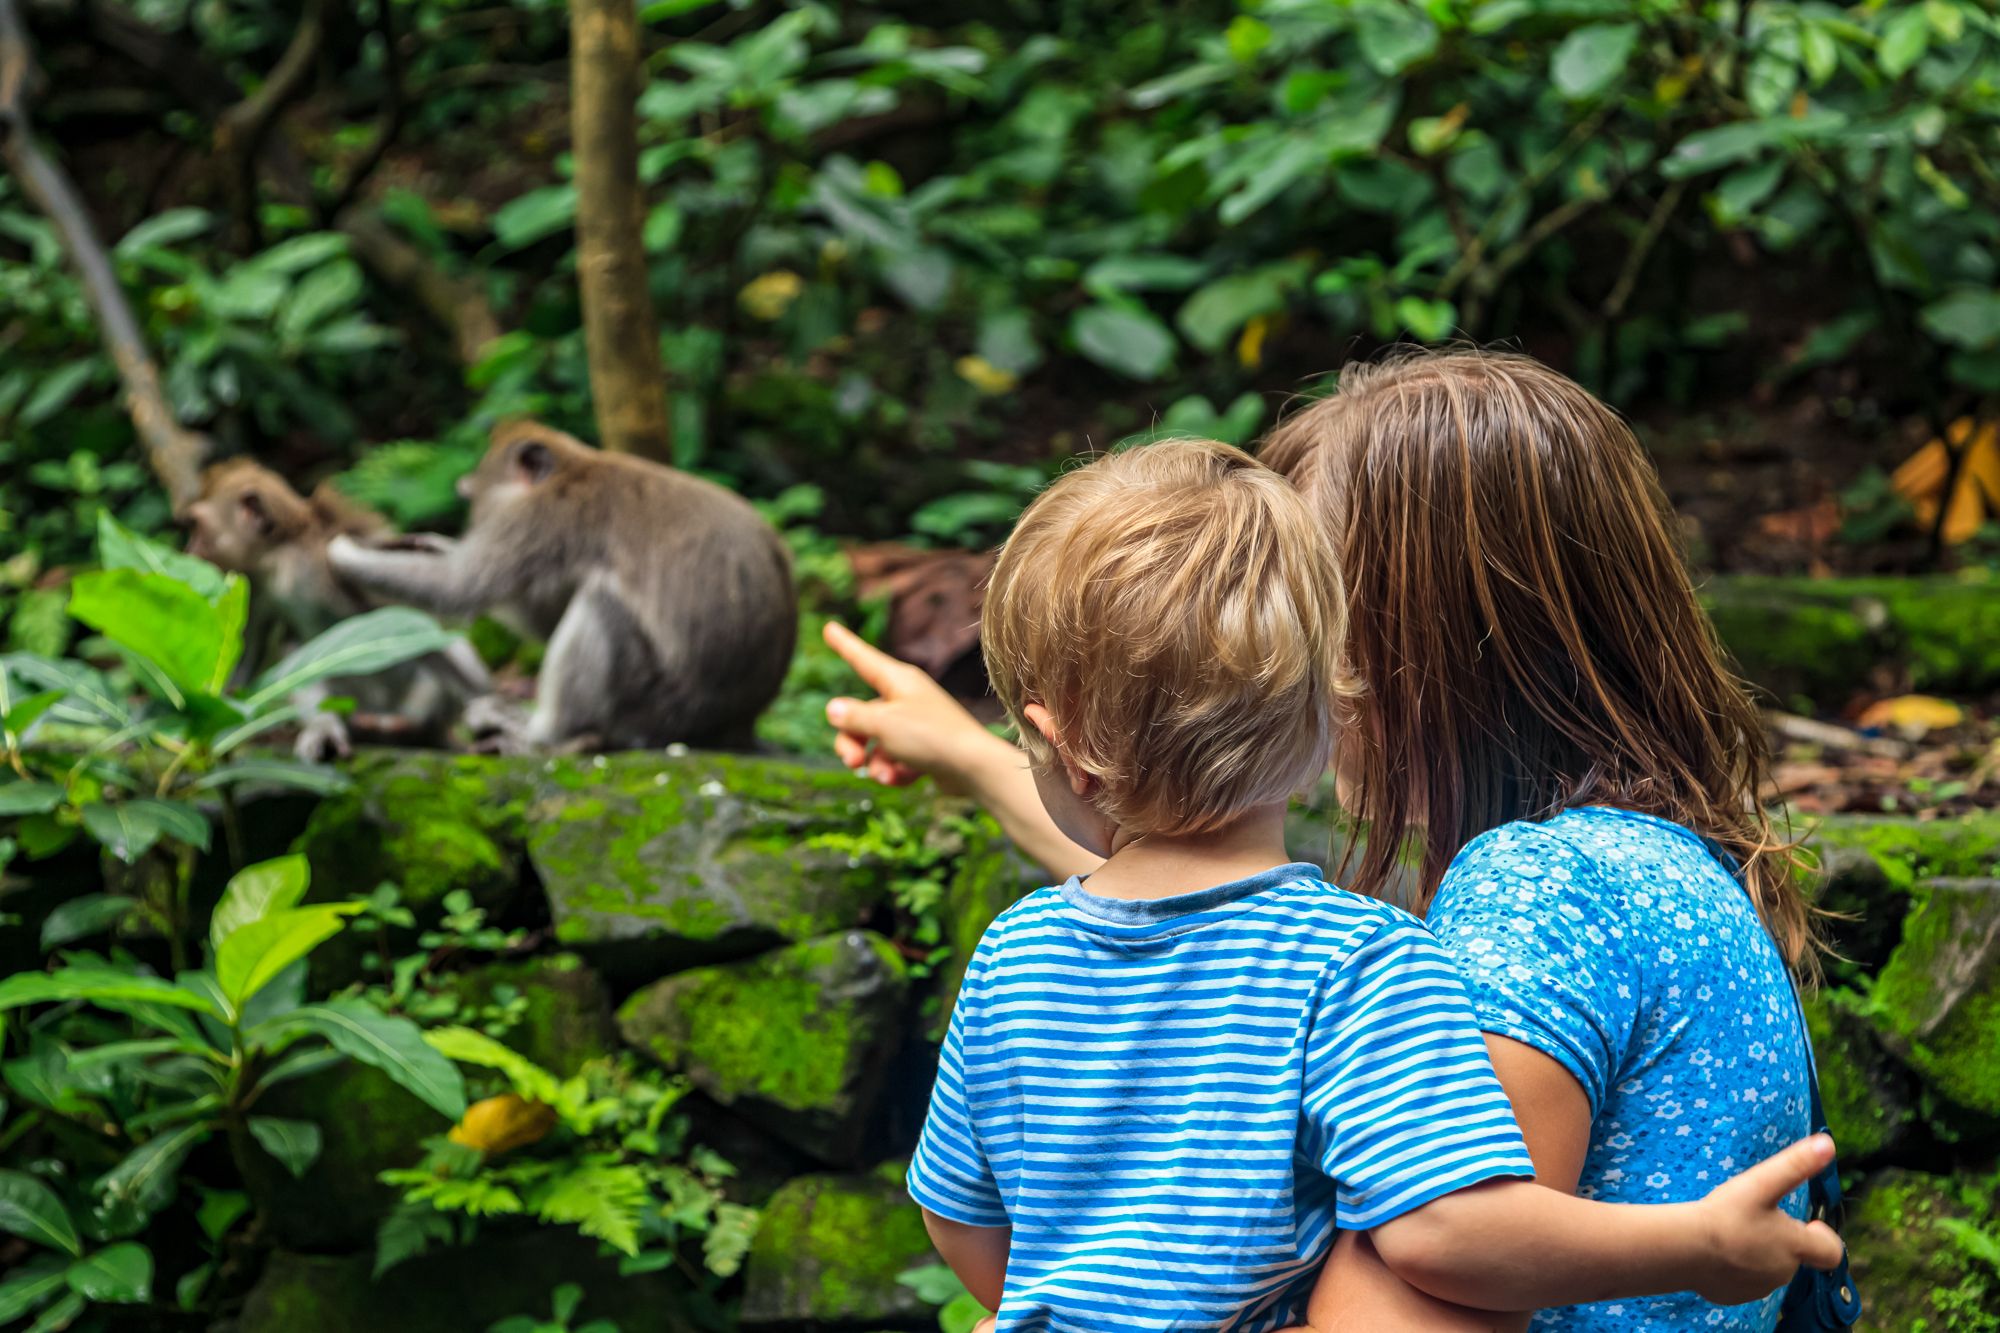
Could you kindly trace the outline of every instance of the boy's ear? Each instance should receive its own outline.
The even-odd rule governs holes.
[[[1056,754],[1069,786],[1077,796],[1088,798],[1095,789],[1097,784],[1095,776],[1083,770],[1072,761],[1064,746],[1060,732],[1052,716],[1044,706],[1038,703],[1029,703],[1022,709],[1025,720],[1039,732]]]

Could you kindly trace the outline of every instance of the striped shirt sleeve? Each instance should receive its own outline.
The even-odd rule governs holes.
[[[954,1008],[940,1056],[940,1062],[925,1123],[907,1175],[908,1192],[922,1207],[944,1218],[972,1226],[1003,1227],[1010,1221],[979,1137],[968,1098],[964,1053],[965,1032],[976,1004],[974,974],[981,960],[976,956]]]
[[[1335,1184],[1339,1228],[1369,1230],[1449,1192],[1499,1177],[1533,1177],[1533,1166],[1505,1094],[1491,1064],[1462,982],[1448,956],[1416,921],[1385,919],[1323,977],[1306,1044],[1301,1149]]]

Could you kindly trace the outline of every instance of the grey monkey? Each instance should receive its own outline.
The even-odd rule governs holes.
[[[253,598],[241,676],[253,676],[280,641],[304,642],[338,622],[380,605],[341,580],[328,562],[328,547],[336,538],[387,539],[394,534],[385,519],[323,485],[304,497],[274,471],[247,459],[234,459],[213,465],[204,471],[201,494],[177,515],[188,531],[186,550],[251,581]],[[459,638],[447,649],[366,677],[328,679],[298,691],[291,701],[303,720],[295,749],[301,759],[318,761],[352,752],[347,721],[320,706],[335,695],[355,699],[358,725],[365,716],[373,730],[396,739],[438,744],[472,698],[492,690],[491,678],[471,646]]]
[[[779,691],[795,645],[797,612],[788,551],[776,531],[740,496],[705,480],[632,456],[608,453],[538,423],[514,421],[497,429],[482,463],[458,485],[471,507],[468,528],[461,539],[423,538],[417,549],[380,549],[348,536],[335,537],[327,553],[336,572],[371,595],[455,617],[486,613],[547,642],[534,713],[520,739],[533,748],[648,748],[674,743],[742,746],[750,741],[753,722]]]

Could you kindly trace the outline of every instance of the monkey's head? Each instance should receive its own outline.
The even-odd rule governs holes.
[[[274,472],[249,460],[237,459],[214,464],[205,470],[200,495],[175,516],[188,531],[185,550],[228,571],[253,574],[268,552],[296,538],[314,524],[312,505]]]
[[[569,435],[534,422],[516,421],[503,423],[494,430],[490,447],[477,467],[457,481],[458,494],[469,502],[471,523],[478,524],[483,516],[509,507],[529,493],[544,486],[592,451],[589,446]]]

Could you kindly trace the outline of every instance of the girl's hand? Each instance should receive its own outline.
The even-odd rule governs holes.
[[[1783,1201],[1833,1159],[1834,1144],[1828,1135],[1816,1135],[1797,1142],[1712,1190],[1697,1206],[1703,1215],[1706,1259],[1694,1288],[1702,1297],[1718,1305],[1733,1305],[1759,1299],[1788,1282],[1800,1265],[1827,1271],[1837,1266],[1845,1250],[1839,1237],[1823,1221],[1802,1222],[1781,1211]]]
[[[838,697],[827,703],[827,719],[838,731],[834,748],[843,765],[887,785],[904,786],[929,773],[948,789],[963,793],[975,754],[996,740],[970,714],[923,670],[880,651],[837,622],[829,622],[822,631],[825,642],[880,696],[870,701]]]

